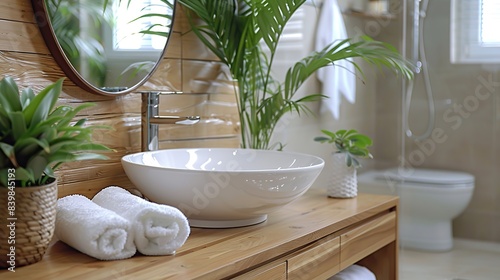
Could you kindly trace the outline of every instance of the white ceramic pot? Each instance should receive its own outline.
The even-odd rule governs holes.
[[[331,157],[332,161],[332,165],[331,176],[329,183],[327,186],[327,192],[328,196],[336,198],[351,198],[357,196],[357,175],[355,166],[348,167],[345,162],[345,154],[341,153],[333,153]]]

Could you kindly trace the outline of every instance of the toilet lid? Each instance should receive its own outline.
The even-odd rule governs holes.
[[[441,170],[419,169],[402,169],[394,168],[381,172],[380,175],[387,179],[388,178],[393,180],[417,183],[437,184],[448,185],[455,184],[474,183],[474,176],[470,174],[462,172],[448,171]]]

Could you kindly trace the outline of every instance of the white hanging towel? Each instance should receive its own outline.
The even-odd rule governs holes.
[[[329,97],[322,100],[321,109],[322,113],[330,112],[336,120],[339,118],[339,109],[341,102],[341,94],[351,103],[355,103],[356,79],[354,65],[346,59],[335,61],[335,66],[329,66],[321,68],[317,72],[318,79],[322,82],[323,86],[322,94]],[[317,29],[316,38],[316,50],[320,51],[329,44],[335,41],[340,41],[348,38],[343,18],[338,5],[337,0],[325,0],[323,3]]]

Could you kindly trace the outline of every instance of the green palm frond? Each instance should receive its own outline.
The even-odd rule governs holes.
[[[188,19],[191,25],[197,27],[192,30],[213,53],[234,72],[238,71],[237,67],[241,64],[242,53],[244,53],[244,44],[246,35],[243,29],[246,25],[247,17],[245,14],[239,14],[238,4],[238,0],[230,0],[226,1],[181,1],[190,11],[194,11],[196,15],[204,24],[198,26],[197,21],[190,12],[188,15]]]
[[[291,17],[301,6],[306,1],[302,0],[281,1],[269,0],[264,0],[262,1],[251,1],[251,7],[255,8],[251,10],[255,16],[255,23],[254,30],[260,30],[260,32],[256,32],[256,39],[260,41],[261,38],[273,54],[276,49],[285,26]]]
[[[406,78],[412,77],[409,63],[391,45],[364,37],[354,42],[350,39],[332,43],[319,52],[314,52],[296,63],[288,70],[283,84],[277,81],[270,75],[279,40],[287,23],[296,11],[304,4],[305,0],[178,0],[186,9],[192,30],[201,41],[208,48],[228,67],[233,79],[238,81],[238,106],[241,128],[241,146],[245,148],[266,149],[276,146],[283,147],[281,143],[272,146],[270,138],[279,120],[288,112],[309,113],[306,103],[324,97],[318,94],[312,94],[296,100],[295,94],[305,81],[321,67],[334,67],[336,61],[352,58],[360,58],[377,67],[386,67]],[[354,61],[350,60],[358,72],[363,75],[360,67]]]
[[[400,74],[409,79],[413,76],[412,72],[409,67],[411,65],[405,61],[393,47],[382,42],[372,40],[371,38],[365,36],[356,42],[351,44],[351,39],[331,43],[322,50],[318,52],[314,52],[296,63],[289,69],[286,75],[284,85],[285,83],[284,94],[290,98],[309,77],[319,69],[325,67],[335,66],[335,61],[352,58],[361,58],[369,63],[379,67],[384,66],[398,74]],[[352,62],[357,70],[363,75],[361,68],[354,62]]]
[[[174,10],[173,1],[171,0],[160,0],[164,5],[152,4],[147,5],[141,9],[141,12],[145,12],[139,16],[131,21],[130,22],[137,21],[143,19],[157,18],[164,19],[163,23],[157,23],[151,24],[141,31],[139,33],[147,35],[155,35],[159,36],[168,37],[170,32],[170,28],[172,23],[172,18],[173,20],[172,14],[165,14],[161,13],[149,12],[155,10],[155,8],[163,7],[167,7],[171,10]],[[128,0],[127,6],[129,5],[132,0]]]

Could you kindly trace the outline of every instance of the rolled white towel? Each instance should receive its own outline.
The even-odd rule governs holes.
[[[367,268],[366,267],[354,264],[346,268],[338,273],[332,277],[331,277],[327,280],[376,280],[376,276]]]
[[[110,186],[100,191],[92,200],[99,205],[115,212],[131,222],[134,233],[134,240],[138,251],[145,255],[167,255],[174,254],[176,250],[184,244],[190,233],[190,228],[186,217],[179,209],[166,205],[162,205],[147,201],[134,195],[122,188],[114,186]]]
[[[71,195],[58,199],[56,209],[56,219],[55,236],[60,240],[81,252],[98,259],[103,260],[114,260],[130,258],[136,253],[136,248],[133,242],[133,238],[131,228],[131,224],[125,219],[114,212],[101,207],[82,195]]]

